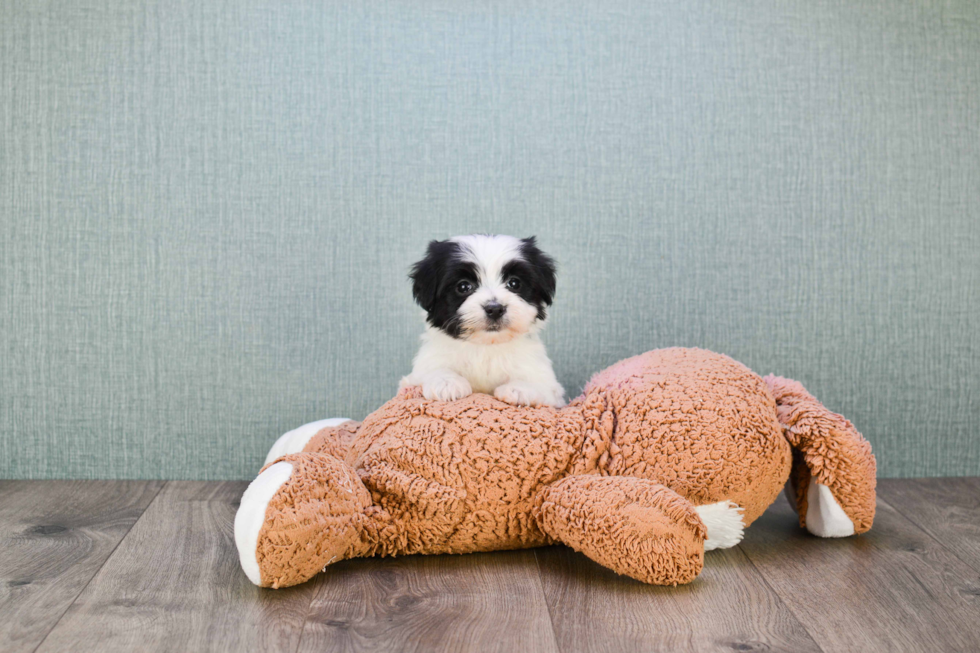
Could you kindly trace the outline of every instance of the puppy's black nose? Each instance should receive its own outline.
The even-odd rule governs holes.
[[[491,301],[483,306],[485,312],[488,318],[495,321],[500,319],[504,314],[506,310],[506,307],[495,301]]]

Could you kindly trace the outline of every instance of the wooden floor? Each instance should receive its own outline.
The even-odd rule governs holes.
[[[564,547],[473,555],[359,560],[340,563],[304,586],[276,591],[252,587],[239,568],[232,532],[233,516],[246,483],[167,482],[0,481],[0,651],[449,651],[875,651],[980,651],[980,478],[880,481],[876,525],[868,535],[842,540],[820,540],[802,532],[783,497],[754,525],[738,548],[707,553],[704,572],[693,584],[676,588],[650,587],[616,575]]]

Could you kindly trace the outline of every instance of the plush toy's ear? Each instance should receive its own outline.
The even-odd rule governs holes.
[[[426,257],[415,263],[412,267],[409,277],[413,282],[413,295],[416,302],[427,312],[432,312],[445,268],[445,261],[449,253],[447,250],[455,246],[449,241],[438,241],[434,240],[429,242]]]
[[[801,526],[820,537],[842,537],[866,532],[871,528],[876,510],[876,461],[869,443],[846,418],[829,410],[797,381],[771,375],[763,379],[771,391],[777,406],[777,417],[794,452],[791,476],[792,495],[787,494],[798,513]]]
[[[552,304],[556,289],[556,265],[554,260],[537,247],[535,235],[521,240],[521,252],[524,259],[535,276],[535,284],[540,291],[544,302],[548,305]]]

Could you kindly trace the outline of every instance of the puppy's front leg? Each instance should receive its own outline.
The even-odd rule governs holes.
[[[421,386],[424,398],[432,400],[453,401],[465,397],[473,393],[471,385],[465,378],[449,369],[439,369],[426,372],[418,373],[414,372],[401,380],[399,387],[403,388],[409,386]]]
[[[516,405],[561,407],[565,405],[563,388],[557,383],[545,383],[515,380],[499,386],[494,391],[494,396],[502,401]]]

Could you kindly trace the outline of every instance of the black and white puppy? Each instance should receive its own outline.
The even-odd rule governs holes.
[[[415,301],[426,311],[428,327],[422,336],[422,345],[414,361],[412,373],[401,380],[400,387],[420,385],[425,398],[452,401],[477,392],[491,394],[506,402],[519,405],[564,406],[564,390],[555,377],[551,362],[539,337],[556,290],[555,262],[537,247],[534,237],[522,239],[499,235],[470,235],[429,242],[427,256],[412,267],[411,276]]]

